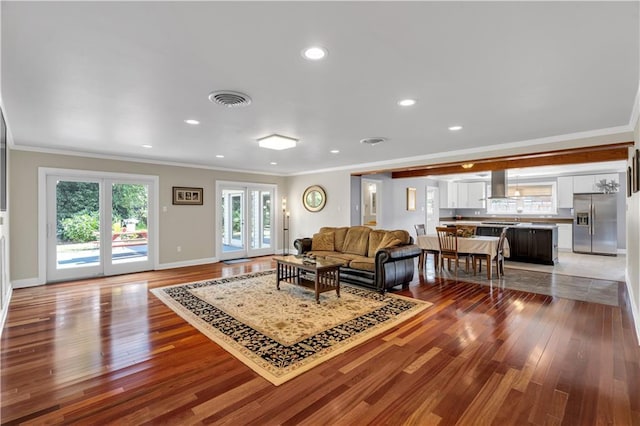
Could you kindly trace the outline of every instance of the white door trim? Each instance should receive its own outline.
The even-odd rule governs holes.
[[[277,238],[282,232],[281,226],[282,218],[275,201],[278,196],[278,186],[275,184],[255,183],[251,182],[226,181],[215,181],[216,193],[215,226],[215,233],[214,233],[216,252],[216,259],[223,260],[237,258],[240,253],[243,256],[268,254],[272,253],[276,253],[276,248],[280,242]],[[245,191],[244,202],[244,228],[243,232],[244,240],[244,251],[233,252],[229,255],[224,254],[222,244],[222,236],[219,234],[222,226],[222,209],[219,202],[222,196],[222,189],[242,189]],[[271,247],[268,249],[261,249],[255,250],[253,254],[249,243],[249,220],[248,216],[249,212],[248,203],[249,196],[248,191],[254,189],[267,189],[273,192],[272,208],[271,233]]]
[[[153,239],[149,241],[148,250],[148,256],[150,257],[152,269],[156,269],[159,257],[159,248],[157,242],[159,238],[159,225],[158,221],[159,201],[159,177],[155,175],[148,175],[94,171],[88,170],[39,167],[38,172],[38,275],[37,280],[38,284],[46,284],[47,280],[47,175],[60,175],[72,177],[84,177],[96,179],[125,180],[137,180],[147,182],[149,186],[149,208],[148,217],[150,230],[149,234]]]

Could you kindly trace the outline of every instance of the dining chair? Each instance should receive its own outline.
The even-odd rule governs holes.
[[[469,270],[469,255],[458,252],[458,236],[457,227],[447,226],[449,227],[436,227],[440,249],[440,267],[444,268],[444,260],[447,259],[448,265],[448,269],[451,270],[451,261],[455,260],[455,273],[457,278],[460,257],[465,257],[465,269],[467,273]]]
[[[418,263],[419,273],[426,267],[427,255],[432,254],[434,258],[434,268],[436,272],[438,269],[439,251],[435,250],[425,249],[423,248],[419,256]],[[426,235],[426,229],[425,224],[415,224],[414,227],[416,232],[416,236]]]
[[[501,232],[499,238],[496,254],[492,257],[491,262],[486,266],[491,269],[493,261],[495,261],[496,267],[496,271],[498,278],[504,275],[504,246],[506,238],[507,231],[507,227],[504,227]],[[482,259],[486,260],[486,256],[482,255],[473,255],[473,262],[474,272],[476,269],[476,260],[477,262],[477,266],[478,272],[481,272]]]

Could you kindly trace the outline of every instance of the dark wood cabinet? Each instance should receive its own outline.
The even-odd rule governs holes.
[[[558,242],[557,227],[550,228],[546,229],[542,228],[520,228],[514,227],[507,230],[507,237],[510,249],[510,255],[509,260],[553,265],[557,261],[558,253]]]

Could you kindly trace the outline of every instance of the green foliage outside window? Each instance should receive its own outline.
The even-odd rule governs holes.
[[[85,242],[97,240],[99,231],[99,184],[94,182],[59,181],[56,189],[57,207],[57,234],[60,240],[68,242]],[[112,189],[112,216],[113,224],[112,229],[117,232],[121,229],[122,221],[131,218],[139,220],[135,229],[140,230],[147,229],[148,213],[147,214],[148,195],[146,186],[137,184],[113,184]]]

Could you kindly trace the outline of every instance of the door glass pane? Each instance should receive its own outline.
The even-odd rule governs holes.
[[[271,224],[272,212],[271,191],[261,191],[261,211],[262,217],[260,230],[261,236],[261,248],[271,248],[271,231],[272,229]]]
[[[59,180],[56,184],[56,269],[63,269],[95,266],[100,264],[100,217],[99,208],[100,202],[99,198],[100,188],[99,183],[95,182],[67,181]]]
[[[244,190],[222,190],[222,234],[223,252],[227,253],[239,251],[244,251],[243,233],[244,211]]]
[[[114,183],[112,187],[112,211],[111,230],[110,234],[112,250],[112,264],[148,261],[148,185],[140,184]]]
[[[250,190],[250,226],[249,231],[251,236],[250,241],[250,249],[270,248],[271,244],[271,191]]]

